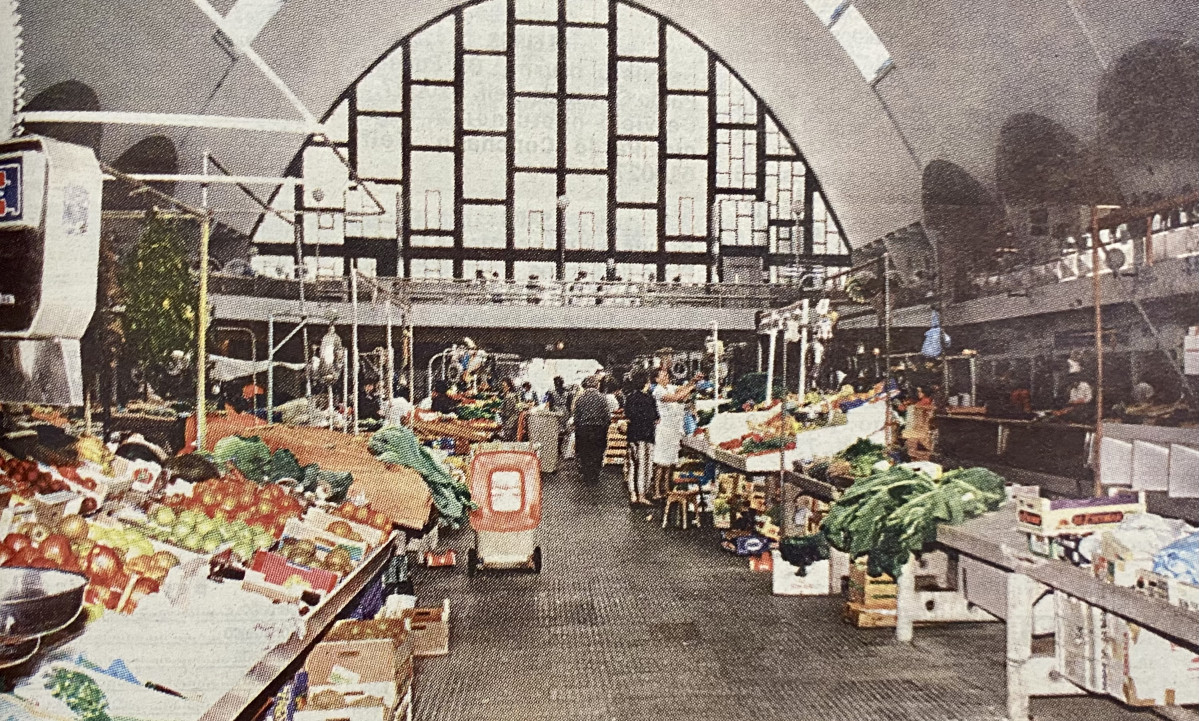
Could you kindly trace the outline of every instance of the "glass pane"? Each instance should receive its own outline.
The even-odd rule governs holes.
[[[849,55],[867,82],[873,82],[891,61],[891,57],[879,38],[855,6],[849,5],[831,28],[832,33]]]
[[[707,162],[703,160],[686,160],[672,159],[667,161],[666,212],[666,232],[668,236],[687,235],[706,236],[706,210],[708,177],[707,170]]]
[[[709,142],[708,98],[695,96],[672,96],[667,97],[667,149],[668,153],[693,154],[707,154]]]
[[[295,278],[295,256],[259,255],[251,258],[251,268],[259,275],[272,278],[289,279]]]
[[[357,159],[357,171],[361,177],[375,179],[403,179],[402,130],[403,118],[370,116],[358,116],[357,129],[358,138]]]
[[[658,144],[654,142],[628,141],[619,141],[617,147],[617,168],[616,177],[618,202],[635,202],[656,203],[658,198]]]
[[[318,277],[336,277],[344,275],[344,260],[340,257],[320,257],[310,256],[304,258],[304,275],[305,279],[312,279]]]
[[[649,209],[638,209],[618,208],[616,212],[617,229],[616,234],[616,247],[618,251],[644,251],[653,252],[658,250],[657,235],[657,212]]]
[[[469,6],[463,10],[463,42],[465,50],[481,50],[502,51],[507,49],[507,15],[506,0],[488,0],[484,2]]]
[[[568,22],[606,23],[608,19],[609,5],[608,0],[567,0],[566,15]]]
[[[538,98],[516,97],[515,102],[515,162],[518,167],[541,168],[552,168],[557,166],[557,101],[549,98]]]
[[[451,87],[414,85],[410,88],[411,98],[411,142],[415,145],[452,147],[454,143],[455,116],[454,111],[454,91]]]
[[[557,247],[555,238],[557,225],[556,206],[557,178],[551,174],[518,173],[515,178],[514,219],[514,243],[516,248],[521,249],[531,248],[552,249]]]
[[[558,64],[557,29],[553,27],[535,26],[517,26],[515,39],[516,47],[515,90],[519,92],[558,92],[558,80],[557,76]]]
[[[601,100],[567,100],[567,128],[566,147],[567,167],[577,169],[606,169],[608,165],[607,151],[608,137],[608,102]]]
[[[305,243],[327,245],[344,245],[344,219],[341,213],[310,213],[304,216],[303,227],[303,239]]]
[[[361,187],[356,187],[347,192],[347,215],[345,219],[345,233],[347,237],[380,238],[398,238],[397,215],[402,188],[398,186],[373,183],[365,183],[382,207],[383,213],[379,215],[379,208]]]
[[[707,266],[690,264],[686,265],[674,264],[666,264],[666,277],[668,282],[673,282],[687,284],[696,284],[701,285],[707,283]]]
[[[608,90],[608,34],[607,29],[570,27],[567,31],[567,92],[574,94],[597,95],[607,96]]]
[[[463,246],[475,248],[497,248],[501,249],[506,247],[506,210],[505,206],[488,205],[484,206],[466,204],[463,210]],[[503,275],[503,263],[500,262],[500,274]]]
[[[411,277],[415,279],[453,279],[453,261],[448,259],[427,259],[413,258],[411,262]]]
[[[344,208],[345,194],[349,180],[349,172],[345,165],[332,148],[325,146],[310,146],[304,149],[303,160],[303,175],[305,179],[304,202],[308,208]],[[344,155],[346,150],[339,151]]]
[[[621,3],[617,3],[617,45],[618,54],[630,57],[659,57],[659,23],[658,19],[642,11]]]
[[[703,253],[707,251],[707,244],[703,241],[667,241],[664,249],[668,252],[693,253]]]
[[[329,141],[335,143],[344,143],[348,142],[348,102],[343,100],[337,106],[323,124],[326,136]]]
[[[450,81],[454,80],[455,61],[454,52],[455,18],[451,15],[414,36],[410,42],[411,76],[413,80],[431,80]]]
[[[618,275],[624,279],[631,282],[657,282],[657,265],[652,264],[618,263],[616,267]]]
[[[507,176],[506,139],[502,137],[484,136],[466,136],[463,140],[463,196],[469,199],[505,199],[507,191]]]
[[[552,262],[539,262],[519,261],[514,264],[514,279],[519,282],[524,282],[535,276],[541,280],[551,280],[555,278],[556,270],[556,264]]]
[[[566,178],[566,195],[570,202],[565,212],[566,249],[571,250],[604,250],[608,249],[607,230],[607,177],[600,175],[571,175]]]
[[[617,69],[617,130],[618,134],[656,136],[659,132],[659,73],[657,64],[639,62],[619,62]]]
[[[515,15],[518,20],[543,20],[556,21],[558,17],[558,0],[516,0]]]
[[[403,55],[401,49],[396,49],[388,55],[356,85],[356,103],[359,111],[375,111],[398,112],[403,110]]]
[[[428,236],[412,235],[410,244],[414,247],[453,247],[453,237],[446,235],[432,235]]]
[[[726,123],[755,123],[757,115],[756,99],[734,75],[722,63],[716,62],[716,103],[717,122]]]
[[[507,129],[507,108],[509,95],[507,91],[507,58],[500,56],[482,56],[466,55],[464,59],[463,94],[463,127],[467,130],[480,130],[503,131]]]
[[[433,229],[453,230],[454,184],[454,157],[452,153],[442,152],[414,151],[411,157],[411,182],[409,202],[410,225],[413,230]]]
[[[484,280],[501,279],[505,276],[505,263],[501,261],[475,260],[467,259],[463,261],[463,278],[468,279],[474,279],[478,277],[481,270]]]
[[[353,267],[362,275],[368,277],[375,277],[377,274],[377,259],[370,257],[353,258]]]
[[[668,27],[666,32],[667,36],[667,85],[669,90],[708,90],[708,54],[702,47],[673,27]]]
[[[254,243],[295,243],[294,229],[292,225],[272,213],[265,213],[257,227],[253,237]],[[281,211],[285,217],[292,217],[287,211],[294,211],[295,199],[294,187],[287,185],[278,189],[268,203],[271,208]]]

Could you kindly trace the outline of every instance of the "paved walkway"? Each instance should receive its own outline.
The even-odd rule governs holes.
[[[597,488],[583,488],[571,464],[544,481],[543,573],[491,572],[467,578],[464,563],[470,532],[456,534],[442,544],[460,550],[458,568],[420,569],[414,580],[423,605],[435,605],[448,596],[452,608],[451,654],[417,661],[416,721],[533,721],[571,719],[686,721],[708,720],[785,721],[982,721],[1003,718],[1003,625],[978,624],[918,629],[914,645],[897,644],[890,629],[859,630],[840,621],[840,597],[775,597],[770,594],[770,575],[750,572],[746,560],[721,551],[713,529],[664,530],[643,511],[631,511],[612,468]],[[1144,719],[1103,699],[1036,701],[1033,712],[1059,719]]]

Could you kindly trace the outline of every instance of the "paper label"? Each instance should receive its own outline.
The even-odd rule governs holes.
[[[360,683],[361,678],[360,674],[340,665],[334,665],[329,674],[328,683],[331,685],[356,684]]]

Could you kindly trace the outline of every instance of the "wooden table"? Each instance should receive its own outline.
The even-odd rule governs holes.
[[[1090,571],[1062,561],[1038,557],[1028,551],[1027,536],[1016,528],[1015,506],[1009,505],[997,511],[956,526],[943,525],[938,528],[937,541],[949,549],[995,567],[1007,575],[1006,607],[1001,614],[1007,623],[1007,714],[1011,721],[1026,721],[1029,717],[1029,698],[1035,696],[1080,695],[1087,691],[1060,677],[1054,656],[1034,655],[1032,651],[1033,627],[1033,605],[1048,592],[1060,591],[1153,631],[1187,648],[1199,649],[1199,614],[1132,590],[1099,581]],[[1158,713],[1177,719],[1199,719],[1199,715],[1179,707],[1153,707]],[[901,597],[900,614],[904,613],[904,603]]]

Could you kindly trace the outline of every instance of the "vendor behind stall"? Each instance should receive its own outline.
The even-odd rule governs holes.
[[[1080,363],[1072,358],[1067,361],[1069,383],[1067,391],[1067,405],[1053,413],[1054,416],[1066,421],[1082,423],[1088,422],[1094,418],[1094,395],[1093,386],[1083,377]]]
[[[449,394],[450,386],[445,379],[434,382],[432,391],[430,409],[435,412],[440,413],[450,413],[461,404]]]
[[[520,393],[515,384],[510,378],[502,378],[500,385],[500,396],[503,401],[498,413],[501,426],[500,439],[506,441],[514,441],[518,440],[519,417],[524,408]]]
[[[652,394],[657,403],[659,419],[656,429],[653,455],[654,469],[654,495],[655,501],[669,491],[674,467],[678,462],[680,448],[684,432],[685,403],[694,391],[697,383],[705,377],[699,373],[689,382],[681,387],[671,384],[671,373],[668,366],[662,365],[658,371]]]

